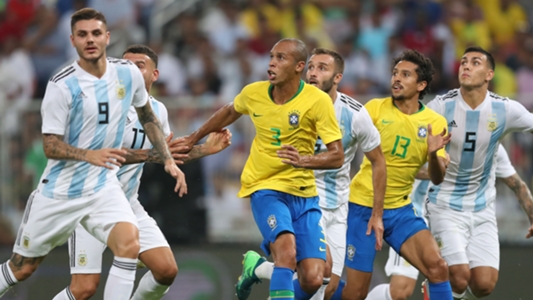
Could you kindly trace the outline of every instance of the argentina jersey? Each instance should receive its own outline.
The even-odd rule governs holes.
[[[132,149],[152,149],[152,144],[146,136],[143,128],[139,120],[135,109],[131,107],[127,116],[126,125],[122,147]],[[119,169],[117,175],[128,200],[131,200],[136,197],[140,186],[140,180],[144,164],[143,162],[138,164],[124,165]],[[170,133],[167,108],[161,103],[150,96],[150,102],[155,113],[162,125],[164,134],[167,137]]]
[[[488,92],[483,102],[477,107],[473,109],[465,102],[459,89],[455,89],[443,96],[439,96],[428,104],[429,107],[445,117],[452,137],[446,148],[451,160],[446,172],[444,182],[437,186],[430,184],[428,195],[429,201],[440,206],[445,206],[460,211],[480,211],[495,199],[496,193],[494,185],[495,177],[495,166],[494,161],[501,138],[507,133],[513,131],[533,131],[533,116],[518,102]]]
[[[126,60],[108,58],[106,62],[106,71],[102,77],[98,78],[86,72],[75,62],[50,79],[48,83],[42,105],[41,112],[43,121],[41,133],[61,136],[64,142],[76,148],[94,150],[105,148],[121,148],[125,129],[126,117],[131,106],[141,107],[147,103],[148,95],[145,89],[143,78],[138,68],[133,64]],[[49,159],[40,181],[39,188],[44,196],[55,199],[74,199],[94,194],[103,188],[107,182],[117,181],[116,175],[118,168],[109,169],[92,165],[84,161]]]
[[[342,143],[345,155],[343,167],[332,170],[314,170],[318,193],[320,200],[319,204],[321,208],[333,209],[349,201],[350,169],[351,163],[359,144],[363,152],[368,152],[380,145],[380,136],[371,119],[365,107],[355,100],[344,94],[338,92],[334,107],[336,116],[342,135]],[[319,154],[328,150],[320,138],[316,141],[315,154]]]
[[[411,202],[413,206],[416,210],[417,214],[422,217],[423,215],[423,204],[426,199],[427,192],[429,187],[430,180],[423,180],[415,179],[413,186],[413,189],[410,196]]]

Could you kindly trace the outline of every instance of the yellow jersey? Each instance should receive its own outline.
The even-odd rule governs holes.
[[[421,108],[417,113],[409,115],[402,112],[395,106],[391,97],[380,99],[374,99],[368,102],[365,106],[374,124],[380,133],[382,150],[386,159],[387,177],[384,205],[384,209],[393,209],[407,205],[411,202],[409,198],[416,175],[421,167],[427,162],[428,154],[427,138],[428,132],[428,124],[432,125],[433,134],[440,134],[447,126],[445,118],[421,103]],[[372,164],[365,156],[360,170],[353,179],[350,186],[350,202],[369,207],[373,206]],[[445,149],[437,151],[438,156],[445,157]]]
[[[313,170],[301,168],[295,168],[291,165],[285,164],[277,154],[282,145],[291,145],[298,149],[301,156],[314,155],[314,148],[318,135],[326,145],[341,138],[341,132],[338,126],[332,101],[328,94],[313,86],[300,81],[300,85],[298,91],[289,101],[282,105],[275,104],[270,96],[272,87],[268,81],[262,81],[247,85],[234,100],[234,108],[238,113],[250,115],[256,130],[256,134],[253,140],[249,156],[241,176],[242,186],[238,197],[247,197],[257,190],[268,189],[284,192],[293,195],[303,197],[312,197],[317,195],[315,180]]]

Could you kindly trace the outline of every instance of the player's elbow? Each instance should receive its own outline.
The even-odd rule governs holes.
[[[443,174],[439,176],[431,176],[431,182],[435,185],[440,185],[444,180],[444,174]]]
[[[337,150],[332,160],[332,168],[334,169],[341,168],[344,162],[344,152],[340,150]]]

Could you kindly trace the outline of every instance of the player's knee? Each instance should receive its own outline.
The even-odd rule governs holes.
[[[391,285],[390,292],[391,296],[393,300],[404,300],[409,298],[413,294],[413,290],[410,287],[406,286],[397,287]]]
[[[161,268],[158,270],[152,270],[153,275],[155,280],[159,283],[163,285],[171,285],[176,277],[178,272],[178,268],[176,264],[172,264],[174,265],[167,265],[163,268]]]
[[[478,298],[480,298],[488,296],[492,293],[495,287],[495,282],[494,282],[487,280],[483,280],[485,281],[477,282],[470,282],[470,288],[473,294]]]
[[[332,274],[332,267],[331,262],[326,261],[324,271],[323,277],[326,278],[331,278]]]
[[[70,290],[73,295],[74,295],[76,299],[83,300],[91,298],[96,292],[99,283],[98,281],[88,280],[84,280],[82,281],[75,281],[77,282],[71,284],[70,286]]]
[[[443,258],[439,256],[439,257],[434,260],[429,264],[427,277],[430,282],[440,282],[448,280],[448,266],[446,262]]]
[[[140,248],[139,240],[136,238],[132,237],[132,238],[122,240],[120,243],[117,243],[114,255],[119,257],[136,258],[137,258],[139,254]]]
[[[12,272],[14,273],[13,274],[18,281],[23,281],[30,277],[36,270],[37,269],[37,265],[29,265],[26,264]]]
[[[322,286],[323,282],[323,275],[318,272],[305,272],[307,273],[302,276],[300,276],[299,281],[300,279],[300,284],[303,290],[310,294],[313,294]]]
[[[275,265],[280,266],[294,269],[296,266],[296,249],[293,247],[284,247],[278,250],[275,256]]]
[[[466,290],[469,284],[470,278],[470,273],[469,269],[466,268],[465,270],[450,272],[450,283],[452,287],[453,290],[457,292],[462,292]]]
[[[364,290],[356,289],[351,290],[351,291],[345,288],[343,291],[342,296],[342,300],[362,300],[366,299],[368,292],[368,290]]]

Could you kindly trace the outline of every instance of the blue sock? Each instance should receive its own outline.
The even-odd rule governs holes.
[[[292,280],[294,271],[290,269],[281,267],[276,267],[275,265],[272,275],[270,283],[270,296],[272,300],[278,299],[289,300],[294,300],[294,288]]]
[[[336,291],[335,291],[330,300],[342,300],[342,293],[346,283],[344,280],[340,280],[339,284]]]
[[[294,290],[294,296],[295,300],[307,300],[311,299],[313,295],[310,295],[303,291],[301,287],[298,279],[294,279],[296,280],[293,280]]]
[[[429,283],[429,292],[431,300],[451,300],[453,299],[451,286],[449,281],[444,281],[446,282],[436,283]]]

